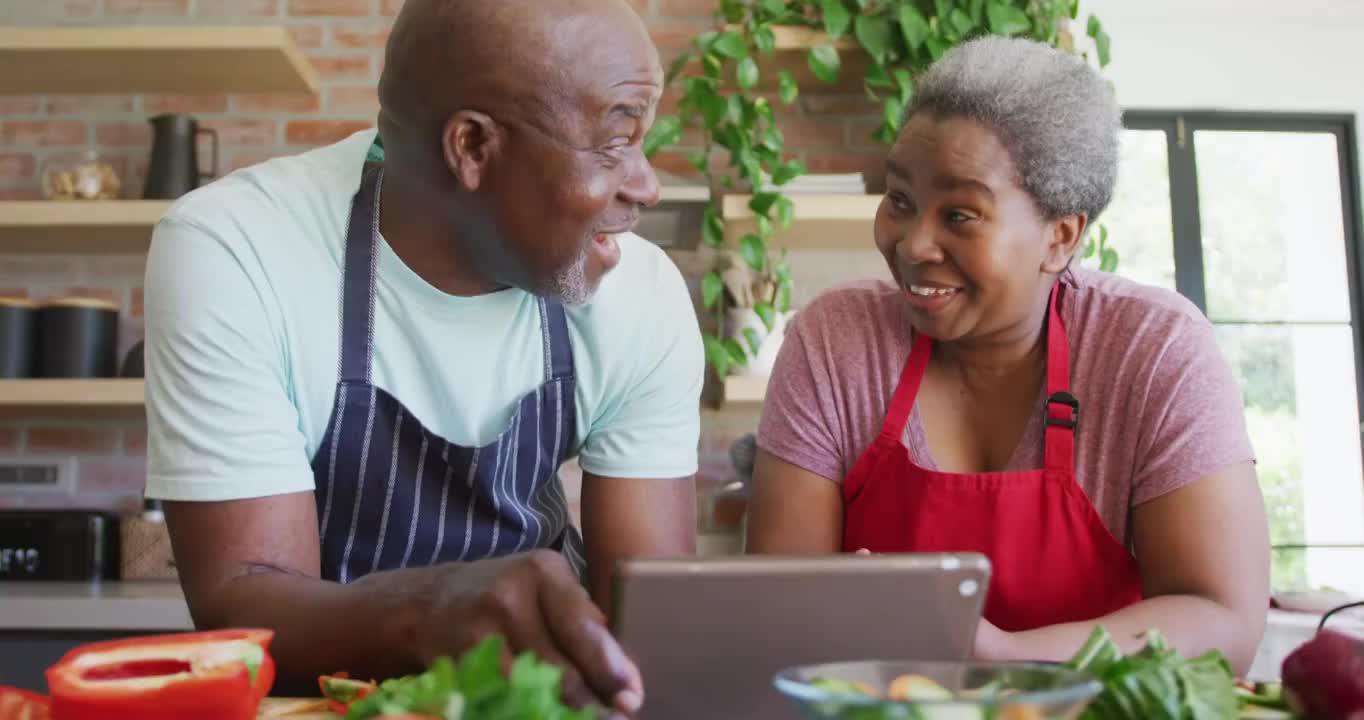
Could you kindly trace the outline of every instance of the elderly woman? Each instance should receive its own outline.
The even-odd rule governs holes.
[[[1156,627],[1186,654],[1220,648],[1240,672],[1249,667],[1262,635],[1268,601],[1268,533],[1238,389],[1205,318],[1179,295],[1071,265],[1087,229],[1110,201],[1116,176],[1120,111],[1105,81],[1079,58],[1031,41],[990,37],[955,47],[925,74],[886,164],[889,183],[873,224],[875,241],[895,281],[850,284],[824,294],[796,317],[775,366],[761,423],[747,538],[749,553],[978,551],[992,559],[993,577],[975,647],[978,658],[1062,660],[1077,650],[1098,622],[1127,650],[1140,646],[1143,632]]]

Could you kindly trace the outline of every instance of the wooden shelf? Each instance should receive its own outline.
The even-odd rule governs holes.
[[[779,52],[798,52],[807,50],[818,45],[830,43],[830,39],[826,32],[806,27],[782,26],[773,26],[773,33],[775,40],[775,50]],[[852,50],[861,47],[854,41],[846,37],[831,43],[835,48],[841,50]],[[738,29],[738,26],[725,26],[729,29]]]
[[[263,26],[238,26],[0,27],[0,94],[99,93],[132,93],[147,92],[200,94],[274,92],[317,93],[317,73],[283,27]]]
[[[741,375],[726,377],[723,384],[723,395],[725,404],[746,403],[760,403],[764,400],[769,378],[765,376],[751,375]]]
[[[36,379],[0,380],[0,415],[55,415],[84,417],[109,416],[136,416],[144,413],[144,381],[140,379]]]
[[[863,250],[875,250],[872,230],[876,212],[883,196],[866,194],[794,194],[787,195],[794,204],[793,220],[789,228],[774,230],[772,243],[792,249]],[[756,232],[755,214],[748,207],[752,195],[728,195],[724,198],[721,212],[725,227],[726,241],[734,245],[744,234]]]
[[[148,249],[153,226],[170,207],[172,201],[152,200],[73,201],[18,201],[0,202],[0,254],[35,253],[80,253],[84,254],[141,253]]]

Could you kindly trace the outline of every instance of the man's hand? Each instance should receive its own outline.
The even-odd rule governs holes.
[[[504,662],[509,667],[513,655],[527,650],[563,669],[562,692],[566,703],[581,706],[597,698],[609,707],[633,715],[642,705],[643,689],[640,674],[607,629],[605,619],[562,556],[552,550],[537,551],[451,567],[447,580],[437,584],[423,628],[417,635],[418,649],[425,664],[438,656],[462,653],[490,634],[503,635],[509,646]]]

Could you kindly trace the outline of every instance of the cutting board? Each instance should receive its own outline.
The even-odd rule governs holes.
[[[341,716],[332,713],[319,708],[315,698],[265,698],[260,704],[258,712],[258,718],[279,718],[283,720],[338,720]],[[316,711],[297,712],[297,710],[306,707],[318,708]]]

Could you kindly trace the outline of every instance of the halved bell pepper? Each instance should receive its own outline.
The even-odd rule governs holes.
[[[21,689],[5,686],[0,686],[0,720],[50,720],[50,700],[42,695]]]
[[[330,675],[323,675],[319,677],[319,687],[329,710],[339,715],[346,715],[350,704],[365,697],[379,688],[373,681],[361,681],[350,678],[349,674],[343,671]]]
[[[276,668],[267,648],[274,634],[271,630],[234,629],[227,630],[140,637],[86,644],[72,650],[46,672],[54,720],[102,720],[108,718],[139,718],[143,720],[169,720],[173,718],[195,718],[201,720],[254,720],[261,700],[273,685]]]

